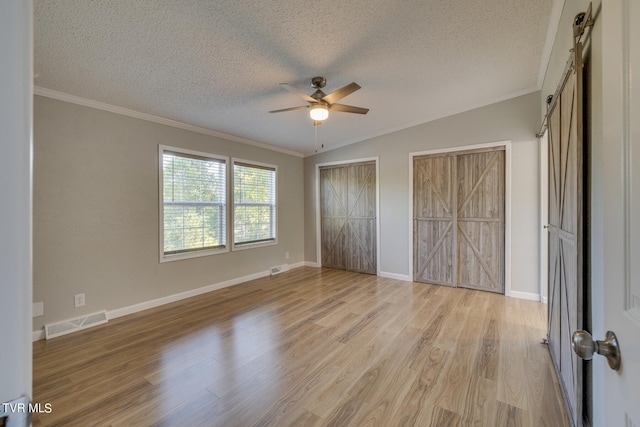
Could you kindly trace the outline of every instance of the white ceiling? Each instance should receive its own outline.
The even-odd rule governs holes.
[[[509,98],[539,90],[555,28],[549,26],[554,0],[271,0],[121,0],[99,1],[75,0],[35,0],[34,70],[36,87],[144,113],[304,154],[315,152],[315,129],[305,110],[271,114],[267,111],[306,104],[302,99],[278,86],[283,81],[311,94],[310,79],[318,74],[327,78],[326,94],[355,80],[362,88],[339,102],[371,109],[367,116],[333,112],[325,123],[318,127],[318,142],[330,149]]]

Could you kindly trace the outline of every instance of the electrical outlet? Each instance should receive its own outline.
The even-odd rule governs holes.
[[[85,305],[85,295],[83,292],[82,294],[78,294],[74,296],[74,306],[75,308],[80,307]]]
[[[289,252],[285,252],[285,259],[289,259],[290,255]]]
[[[33,303],[32,310],[32,317],[38,317],[43,316],[43,302],[35,302],[37,303]]]

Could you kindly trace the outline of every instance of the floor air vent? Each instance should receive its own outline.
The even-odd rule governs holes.
[[[270,273],[271,275],[275,275],[289,270],[289,266],[287,264],[283,264],[285,265],[275,266],[270,268]]]
[[[94,326],[107,323],[107,316],[106,311],[91,314],[78,318],[45,325],[45,337],[48,339],[74,332]]]

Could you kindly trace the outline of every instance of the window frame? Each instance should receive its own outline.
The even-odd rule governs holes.
[[[159,222],[158,226],[159,230],[159,259],[160,263],[195,258],[217,254],[226,253],[230,252],[229,237],[229,219],[233,219],[230,213],[229,195],[230,187],[229,173],[231,161],[229,157],[217,155],[210,153],[164,145],[158,145],[158,162],[159,168],[158,175],[159,179],[158,196]],[[163,161],[165,152],[170,152],[206,158],[224,163],[225,167],[225,181],[224,185],[225,191],[224,207],[225,219],[225,225],[224,229],[225,243],[224,247],[219,247],[207,249],[195,249],[191,251],[168,254],[164,252],[164,176],[164,163]]]
[[[231,212],[230,234],[231,250],[238,251],[276,245],[278,244],[278,221],[279,215],[278,211],[279,207],[278,198],[278,166],[273,164],[264,163],[255,161],[232,157],[229,171],[231,178],[229,195],[230,199],[229,207]],[[235,225],[235,165],[237,164],[264,169],[272,169],[274,172],[274,218],[273,222],[274,238],[264,241],[242,243],[236,244]]]

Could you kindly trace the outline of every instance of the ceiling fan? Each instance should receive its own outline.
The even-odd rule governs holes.
[[[328,118],[329,111],[344,112],[360,114],[366,114],[370,109],[340,104],[336,102],[361,88],[357,83],[353,82],[326,95],[322,90],[326,84],[326,79],[323,77],[314,77],[311,81],[311,86],[317,90],[313,94],[309,95],[286,83],[281,83],[280,86],[297,95],[309,103],[309,105],[301,106],[269,111],[269,113],[274,113],[304,109],[310,109],[310,118],[314,121],[314,125],[320,124]]]

